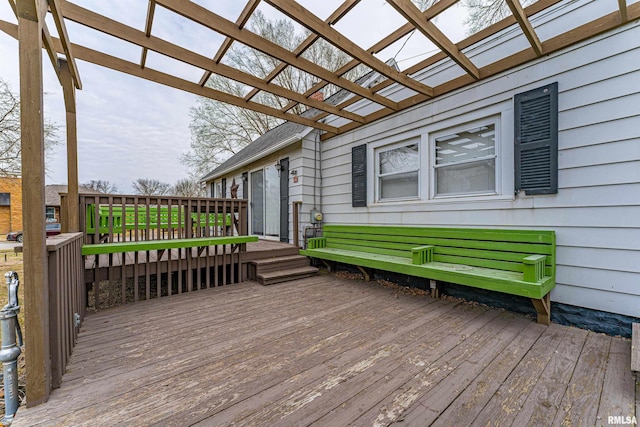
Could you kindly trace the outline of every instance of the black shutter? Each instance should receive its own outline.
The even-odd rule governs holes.
[[[366,143],[352,148],[352,207],[367,207],[367,156]]]
[[[284,158],[279,161],[282,168],[280,175],[280,241],[288,243],[289,229],[288,215],[289,199],[289,158]]]
[[[516,192],[524,190],[527,195],[542,194],[554,194],[558,192],[558,83],[552,84],[530,91],[515,95],[514,99],[515,119],[515,188]]]
[[[221,196],[222,198],[226,198],[226,178],[223,178],[221,182],[221,188],[222,186],[221,192]]]

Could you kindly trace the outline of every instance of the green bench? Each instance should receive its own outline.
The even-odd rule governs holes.
[[[399,226],[348,225],[323,225],[323,237],[309,239],[306,250],[301,250],[300,254],[322,260],[331,269],[330,261],[358,266],[368,280],[370,274],[367,269],[384,270],[429,279],[435,296],[439,296],[439,281],[479,288],[530,298],[536,310],[539,323],[550,324],[550,306],[549,293],[555,285],[555,270],[556,262],[555,231],[488,229],[442,228]]]
[[[170,249],[215,246],[216,245],[241,244],[258,241],[258,236],[215,236],[211,237],[203,237],[183,239],[170,239],[158,240],[136,241],[128,241],[108,243],[86,244],[82,246],[82,255],[96,255],[118,253],[143,251],[154,250],[162,251]]]
[[[181,228],[185,227],[185,212],[177,206],[172,206],[170,210],[168,206],[153,206],[149,207],[141,206],[124,206],[124,212],[122,206],[111,206],[99,205],[97,219],[99,234],[120,233],[123,229],[129,231],[134,230],[157,229],[164,230]],[[190,227],[231,227],[233,223],[232,214],[200,213],[190,213]],[[88,204],[86,210],[86,234],[95,234],[96,227],[95,204]]]

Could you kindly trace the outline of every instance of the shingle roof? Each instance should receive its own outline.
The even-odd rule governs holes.
[[[302,137],[314,129],[307,126],[287,121],[271,129],[253,141],[237,153],[228,159],[208,174],[201,178],[201,181],[207,181],[216,178],[224,173],[229,172],[246,161],[268,150],[278,144],[298,134]],[[337,105],[352,94],[348,91],[343,89],[326,98],[325,102],[331,105]],[[364,85],[373,80],[378,76],[378,72],[371,71],[355,80],[355,84]],[[306,117],[313,117],[322,112],[314,108],[302,112],[301,116]],[[391,60],[386,63],[397,67],[395,61]],[[292,144],[297,141],[291,141]]]
[[[60,196],[59,193],[68,193],[68,185],[45,185],[45,206],[61,206]],[[82,192],[95,193],[97,192],[87,187],[79,186],[79,191]]]

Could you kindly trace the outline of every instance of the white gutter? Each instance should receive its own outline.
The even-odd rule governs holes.
[[[207,179],[202,181],[203,182],[214,180],[219,177],[256,161],[263,157],[264,157],[280,150],[294,143],[303,139],[309,132],[304,135],[297,133],[286,139],[274,145],[268,149],[253,156],[239,163],[232,166],[221,171],[216,173],[216,175],[207,177]]]

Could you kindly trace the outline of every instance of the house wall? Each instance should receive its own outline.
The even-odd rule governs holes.
[[[0,180],[0,193],[10,193],[10,206],[0,206],[0,234],[5,235],[11,231],[22,230],[22,182],[21,178],[7,177],[2,177]]]
[[[319,156],[314,156],[314,147],[316,143],[316,133],[312,132],[303,138],[303,140],[257,161],[206,183],[207,189],[207,196],[211,196],[211,183],[218,183],[226,177],[226,193],[229,198],[231,184],[234,178],[240,186],[238,196],[240,198],[249,198],[251,191],[249,187],[250,183],[247,184],[248,192],[243,195],[242,188],[242,172],[249,173],[275,164],[281,159],[289,157],[289,171],[297,171],[296,175],[289,174],[289,207],[288,211],[289,223],[289,243],[293,243],[293,202],[301,202],[299,221],[300,226],[299,233],[300,245],[303,241],[303,234],[306,227],[310,226],[310,212],[314,205],[314,184],[317,185],[316,196],[317,204],[320,199],[320,178],[314,179],[315,170],[314,161],[319,165],[320,160]]]
[[[555,229],[557,237],[557,285],[551,295],[552,301],[640,318],[640,159],[640,22],[633,22],[616,30],[384,119],[323,142],[323,209],[327,223],[366,224],[397,224],[431,226]],[[430,134],[453,126],[490,116],[500,117],[501,163],[499,177],[500,192],[499,196],[440,200],[429,199],[429,158],[421,168],[419,201],[375,203],[372,166],[374,147],[417,137],[427,147]],[[541,196],[513,195],[513,95],[558,81],[559,89],[559,189],[558,194]],[[366,143],[369,151],[368,207],[351,208],[351,148]],[[553,34],[573,13],[581,19],[595,3],[601,6],[607,2],[578,2],[545,19],[543,40]],[[510,49],[523,43],[521,33],[514,31],[498,35],[491,45],[478,48],[468,54],[483,64],[490,63],[491,49]],[[431,69],[432,74],[454,72],[451,65],[441,64]],[[363,102],[354,107],[367,109]]]

